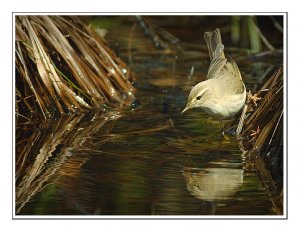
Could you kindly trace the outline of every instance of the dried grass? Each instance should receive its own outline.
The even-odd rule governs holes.
[[[35,112],[42,113],[45,119],[51,117],[57,113],[62,114],[75,113],[97,108],[104,108],[108,105],[128,105],[134,100],[133,89],[131,83],[133,76],[122,61],[109,49],[106,43],[76,17],[72,16],[65,17],[61,16],[16,16],[16,91],[17,95],[16,108],[17,114],[28,115]]]
[[[283,159],[284,128],[283,117],[284,113],[283,104],[284,97],[283,92],[283,67],[279,66],[257,93],[257,97],[260,97],[261,99],[257,107],[252,103],[249,104],[248,116],[245,120],[244,131],[240,134],[243,138],[240,142],[241,147],[245,150],[248,150],[246,157],[248,161],[247,163],[254,165],[257,173],[269,195],[273,205],[273,209],[276,214],[282,215],[283,209]]]
[[[283,68],[281,65],[269,78],[268,80],[261,88],[257,93],[257,97],[261,97],[259,104],[256,109],[253,105],[249,107],[250,109],[249,115],[247,119],[245,119],[244,130],[241,135],[245,138],[249,138],[247,142],[244,142],[244,146],[250,148],[254,148],[262,151],[266,153],[270,150],[272,145],[275,146],[282,145],[283,137],[283,72]]]

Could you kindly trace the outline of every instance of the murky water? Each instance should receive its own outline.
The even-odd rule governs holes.
[[[270,195],[253,168],[248,166],[243,153],[234,139],[224,140],[219,123],[201,111],[193,110],[181,115],[190,87],[204,78],[208,65],[207,57],[201,59],[201,53],[191,54],[192,44],[187,45],[181,44],[181,53],[142,52],[149,44],[145,41],[144,48],[130,54],[120,44],[119,51],[120,55],[129,62],[136,75],[137,102],[131,107],[113,110],[104,114],[92,113],[88,115],[74,116],[38,123],[35,128],[30,125],[17,126],[17,143],[19,148],[16,152],[16,215],[23,215],[271,215],[275,214]],[[27,157],[22,156],[22,150],[31,149]],[[247,86],[253,86],[253,80],[245,79]],[[247,64],[241,66],[242,72],[249,71]],[[195,72],[189,77],[190,71],[194,65]],[[136,49],[141,43],[134,43]],[[227,121],[224,126],[229,125],[231,121]],[[254,77],[253,73],[245,74]]]

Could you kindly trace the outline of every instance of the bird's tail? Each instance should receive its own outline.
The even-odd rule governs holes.
[[[221,29],[217,28],[212,32],[213,31],[205,32],[204,34],[204,38],[206,42],[209,52],[210,60],[211,60],[206,79],[217,78],[218,78],[220,72],[225,65],[227,61],[225,57],[224,50],[224,46],[222,43],[221,35],[220,30]]]
[[[213,31],[205,32],[204,34],[204,38],[206,42],[209,52],[209,54],[211,62],[213,62],[218,59],[221,58],[225,58],[224,51],[224,46],[222,43],[221,35],[220,30],[221,29],[217,28],[212,32]]]

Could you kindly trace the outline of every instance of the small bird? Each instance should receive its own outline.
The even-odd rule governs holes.
[[[222,43],[219,27],[212,32],[205,32],[204,36],[209,52],[211,62],[207,74],[206,80],[199,83],[193,87],[189,95],[186,106],[182,112],[183,113],[189,109],[196,108],[200,108],[213,117],[219,120],[230,118],[239,112],[245,104],[246,98],[246,89],[237,65],[233,59],[229,58],[225,58],[224,51],[224,46]]]

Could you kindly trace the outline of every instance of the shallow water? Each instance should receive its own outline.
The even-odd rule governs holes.
[[[133,112],[127,111],[118,119],[108,119],[103,126],[92,131],[91,135],[79,134],[74,136],[66,135],[54,140],[45,147],[53,146],[52,151],[48,150],[41,154],[43,162],[30,170],[39,169],[38,173],[30,171],[31,175],[25,175],[24,183],[28,183],[31,176],[34,180],[27,186],[23,186],[17,191],[23,193],[19,199],[24,202],[28,201],[25,205],[20,207],[19,214],[26,214],[67,215],[72,214],[135,215],[204,215],[209,214],[242,215],[272,214],[272,205],[267,193],[257,177],[254,170],[247,170],[242,153],[234,142],[230,143],[222,140],[217,123],[212,129],[204,114],[199,119],[199,113],[184,117],[163,113],[146,105]],[[83,126],[87,127],[88,123],[82,121],[77,124],[73,130],[80,130]],[[40,132],[48,134],[49,128]],[[107,117],[114,117],[113,113]],[[95,123],[102,123],[101,119]]]
[[[179,53],[146,52],[136,44],[137,53],[128,54],[125,48],[119,45],[119,55],[129,62],[136,75],[136,95],[138,100],[131,107],[114,109],[104,114],[95,112],[88,115],[74,116],[39,123],[35,128],[29,125],[17,127],[17,133],[24,135],[17,137],[18,148],[16,154],[16,215],[23,215],[272,215],[277,213],[273,210],[272,200],[268,191],[256,174],[256,170],[248,165],[245,156],[234,139],[228,140],[223,138],[219,122],[199,110],[191,110],[181,115],[190,87],[204,78],[208,65],[207,57],[201,57],[201,53],[191,54],[190,49],[191,45],[180,44],[183,50]],[[258,82],[244,78],[247,88]],[[21,149],[31,149],[27,157],[21,157]],[[34,134],[29,143],[23,140],[27,134]],[[250,69],[248,65],[240,66],[242,73]],[[195,71],[189,78],[190,70],[194,65]],[[255,74],[247,72],[246,76],[255,76]],[[225,127],[229,125],[231,121],[225,121]],[[121,45],[124,38],[118,38]]]

